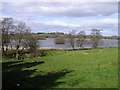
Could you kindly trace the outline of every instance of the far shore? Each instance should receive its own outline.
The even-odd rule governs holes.
[[[76,48],[75,49],[69,48],[61,48],[49,47],[40,47],[36,49],[41,50],[89,50],[93,48],[89,47],[85,47],[80,49]],[[109,48],[120,47],[118,46],[115,46],[111,47],[98,47],[97,49]],[[14,48],[8,47],[9,51],[10,49],[15,50],[17,48]],[[22,49],[24,47],[20,47],[19,50]],[[24,48],[24,49],[28,49],[26,48]],[[1,51],[1,47],[0,49]]]

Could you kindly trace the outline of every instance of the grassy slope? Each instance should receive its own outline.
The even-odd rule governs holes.
[[[6,82],[11,80],[15,78],[19,78],[19,74],[17,74],[18,76],[14,76],[9,72],[8,71],[12,70],[16,73],[22,73],[23,71],[28,71],[33,70],[35,71],[26,76],[25,75],[27,74],[22,74],[20,75],[21,80],[23,79],[23,88],[24,87],[29,87],[27,86],[34,87],[39,87],[40,85],[44,85],[44,87],[50,87],[65,88],[69,87],[74,88],[98,88],[96,87],[105,88],[110,88],[117,87],[118,85],[118,49],[116,48],[108,48],[104,49],[100,49],[96,50],[97,49],[92,50],[72,51],[50,51],[48,55],[44,57],[40,57],[33,59],[26,60],[22,62],[14,63],[10,65],[9,63],[12,62],[14,62],[14,60],[3,60],[4,65],[3,70],[3,78],[9,77],[12,77],[12,79],[10,78],[9,78],[10,80],[6,79],[5,80]],[[24,64],[32,62],[39,62],[31,66],[24,65]],[[12,66],[13,65],[17,65],[13,67],[12,68],[8,67],[8,65]],[[20,67],[18,66],[21,66],[16,64],[21,64],[24,66]],[[45,63],[39,64],[42,60]],[[17,83],[15,80],[14,82],[10,82],[15,84]],[[41,77],[46,77],[43,79],[39,78]],[[32,82],[32,86],[30,83],[27,82]],[[41,82],[44,82],[44,84],[41,84]],[[20,82],[22,82],[18,80],[20,79],[16,79]],[[16,71],[14,70],[12,69],[16,69]],[[28,79],[24,79],[23,78],[27,78]],[[67,71],[72,70],[69,72]],[[38,81],[43,80],[40,82]],[[22,76],[23,75],[24,75],[24,77]]]

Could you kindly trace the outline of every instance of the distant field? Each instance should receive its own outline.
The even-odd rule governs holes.
[[[47,56],[35,58],[33,59],[28,59],[19,61],[17,60],[3,60],[3,87],[7,87],[34,88],[117,88],[118,86],[118,48],[107,48],[103,49],[99,49],[85,50],[65,51],[59,50],[55,51],[55,50],[46,52],[48,53]]]

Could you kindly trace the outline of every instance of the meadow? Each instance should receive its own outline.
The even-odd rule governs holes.
[[[42,57],[32,58],[33,59],[28,58],[24,60],[4,59],[2,61],[3,70],[2,73],[3,84],[3,88],[7,87],[12,88],[117,88],[118,86],[118,48],[116,47],[114,48],[95,49],[87,50],[70,50],[53,50],[47,51],[47,55]]]

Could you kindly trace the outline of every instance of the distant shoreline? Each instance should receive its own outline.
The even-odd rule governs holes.
[[[90,47],[86,47],[81,49],[75,48],[76,49],[68,48],[60,48],[48,47],[41,47],[37,49],[46,50],[81,50],[94,49]],[[118,47],[120,46],[113,46],[111,47],[97,47],[98,49],[109,48],[113,48]]]

